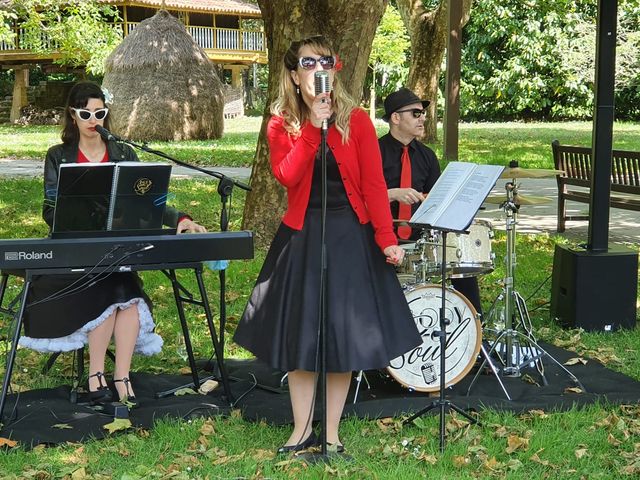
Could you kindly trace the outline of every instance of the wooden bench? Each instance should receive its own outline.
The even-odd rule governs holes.
[[[555,168],[565,172],[557,176],[558,193],[557,232],[565,232],[565,225],[567,220],[587,220],[589,215],[566,215],[566,201],[570,200],[590,204],[591,168],[591,162],[592,148],[562,145],[557,140],[553,140],[552,146]],[[613,150],[611,181],[610,207],[640,211],[640,152]],[[586,190],[569,189],[568,186],[573,186],[586,188]],[[613,195],[614,191],[624,195]]]

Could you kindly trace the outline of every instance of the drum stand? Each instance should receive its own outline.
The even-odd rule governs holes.
[[[445,390],[446,386],[445,382],[446,366],[445,362],[446,356],[446,339],[447,335],[446,328],[449,322],[446,318],[446,260],[447,230],[442,229],[442,249],[441,278],[441,306],[439,314],[439,331],[432,334],[439,337],[440,349],[440,387],[438,400],[433,401],[432,403],[423,408],[403,422],[403,424],[409,423],[426,413],[434,409],[439,409],[440,417],[440,449],[443,454],[445,447],[445,430],[446,432],[445,418],[446,412],[452,410],[456,411],[467,419],[473,424],[479,423],[466,412],[445,398]]]
[[[488,352],[483,344],[482,349],[483,361],[470,384],[467,391],[469,397],[472,388],[487,363],[499,382],[508,400],[512,400],[500,376],[511,377],[521,377],[523,367],[535,364],[544,385],[548,384],[541,359],[546,356],[566,373],[572,381],[584,391],[586,390],[579,380],[563,365],[540,346],[533,335],[531,321],[524,298],[515,288],[514,284],[516,261],[516,235],[517,213],[520,206],[515,203],[514,198],[517,194],[517,185],[514,178],[513,182],[507,182],[505,186],[508,199],[502,204],[506,217],[506,261],[504,282],[502,291],[495,299],[488,313],[487,318],[496,317],[497,307],[504,302],[504,327],[501,331],[495,330],[497,336]],[[495,352],[500,366],[496,367],[491,358]],[[524,330],[525,334],[517,330],[517,320]],[[505,348],[499,348],[503,343]]]

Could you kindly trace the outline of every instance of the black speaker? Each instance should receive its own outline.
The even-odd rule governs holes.
[[[632,329],[636,326],[636,313],[638,270],[638,252],[619,246],[613,246],[606,252],[593,252],[585,249],[556,245],[554,255],[550,312],[552,320],[559,322],[562,326],[572,328],[581,328],[587,331],[613,331],[621,328]]]

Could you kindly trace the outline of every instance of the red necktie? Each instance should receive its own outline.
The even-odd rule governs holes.
[[[403,150],[401,158],[401,169],[400,188],[411,188],[412,184],[411,171],[411,163],[408,151],[409,146],[403,146]],[[403,203],[399,203],[399,220],[403,220],[407,221],[411,218],[412,212],[412,206]],[[398,237],[402,239],[408,239],[411,235],[411,227],[400,225],[397,230]]]

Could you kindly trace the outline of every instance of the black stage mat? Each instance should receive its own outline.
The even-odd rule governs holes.
[[[548,385],[538,387],[517,378],[502,378],[512,398],[509,402],[494,375],[480,375],[468,397],[466,393],[472,378],[471,374],[447,391],[447,398],[460,408],[478,410],[485,408],[523,412],[533,409],[564,410],[577,406],[595,403],[631,404],[640,401],[640,382],[606,368],[596,361],[567,367],[584,385],[586,392],[579,394],[566,391],[567,387],[574,386],[567,375],[547,357],[544,362]],[[26,448],[40,444],[55,444],[63,442],[77,442],[109,435],[103,426],[112,421],[111,417],[98,413],[90,408],[69,403],[69,387],[62,386],[54,389],[36,390],[8,396],[5,408],[5,426],[0,432],[0,436],[17,440]],[[155,399],[153,394],[189,382],[191,377],[136,373],[132,378],[140,405],[131,412],[130,419],[135,428],[152,428],[156,419],[165,418],[184,419],[197,416],[227,415],[231,408],[222,395],[221,387],[208,395],[184,395]],[[280,426],[291,422],[291,411],[285,383],[281,386],[283,374],[272,370],[255,360],[228,360],[227,366],[232,377],[231,389],[245,420],[263,420]],[[345,415],[355,415],[362,418],[378,418],[416,412],[438,398],[424,393],[409,391],[388,377],[384,372],[374,371],[365,373],[371,387],[362,382],[357,401],[353,403],[356,381],[352,382],[352,387],[345,410]],[[577,354],[544,344],[544,348],[559,361],[563,363]],[[58,428],[56,424],[64,424],[72,428]],[[529,374],[534,378],[538,378],[533,370]]]

